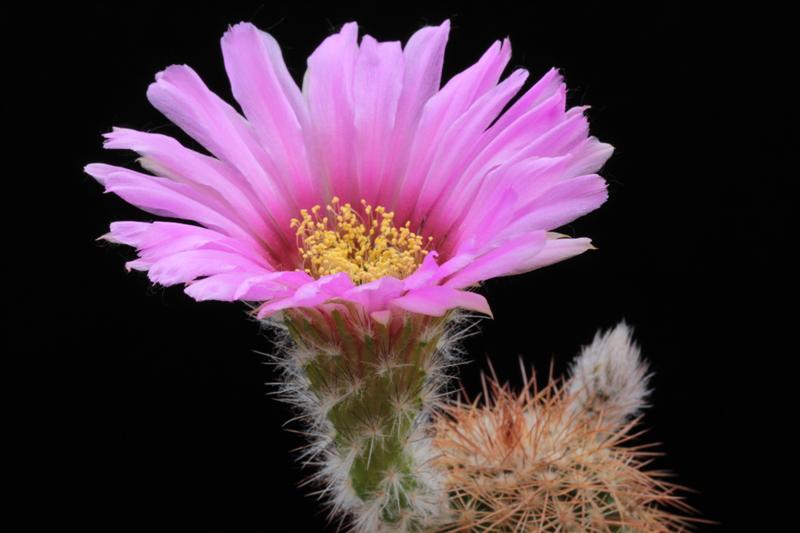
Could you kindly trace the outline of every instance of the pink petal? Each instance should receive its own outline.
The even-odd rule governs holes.
[[[403,85],[403,54],[399,42],[379,43],[369,36],[363,36],[355,68],[354,83],[354,106],[356,175],[359,187],[359,196],[373,205],[377,204],[379,190],[382,182],[386,177],[384,171],[384,162],[391,151],[396,151],[397,147],[390,144],[395,121],[397,107]]]
[[[164,135],[141,132],[122,128],[114,128],[112,132],[105,135],[106,139],[105,147],[111,149],[131,149],[145,157],[140,161],[142,165],[156,174],[185,184],[196,189],[202,194],[217,193],[222,199],[221,203],[213,196],[213,205],[217,206],[228,218],[241,221],[241,225],[247,227],[256,235],[267,237],[267,241],[276,242],[279,238],[274,229],[265,223],[262,215],[255,206],[260,205],[247,184],[236,171],[220,161],[185,148],[173,138]]]
[[[462,252],[450,258],[439,267],[439,271],[437,273],[437,280],[442,279],[453,274],[454,273],[461,270],[474,261],[480,254],[479,249],[486,245],[483,243],[479,244],[476,240],[472,246],[465,246]]]
[[[459,220],[447,231],[448,243],[437,243],[437,247],[447,252],[454,249],[456,253],[460,253],[462,248],[474,239],[491,246],[491,240],[506,226],[518,217],[518,208],[536,198],[557,183],[563,180],[571,164],[571,156],[558,157],[534,157],[521,161],[502,165],[491,172],[482,180],[480,187],[474,194],[475,198],[470,203]],[[488,224],[488,220],[493,220],[494,224]]]
[[[494,246],[493,239],[500,231],[504,229],[513,221],[514,215],[514,206],[517,202],[518,198],[518,194],[511,187],[500,191],[488,199],[487,204],[492,208],[485,211],[486,215],[480,222],[472,233],[473,238],[478,242],[484,244],[480,249],[481,251]]]
[[[284,62],[278,44],[270,35],[259,30],[250,23],[240,23],[230,28],[222,38],[222,48],[226,68],[234,96],[241,106],[263,148],[275,165],[279,174],[289,181],[299,204],[306,207],[321,201],[315,190],[315,182],[308,164],[302,129],[302,124],[308,121],[307,110],[299,89],[290,76]]]
[[[152,264],[148,270],[148,277],[154,282],[167,286],[179,283],[185,283],[201,277],[227,272],[236,271],[249,272],[253,274],[266,273],[265,269],[259,265],[238,254],[214,250],[191,250],[166,256]]]
[[[548,131],[544,133],[535,140],[527,144],[507,161],[514,162],[523,160],[534,156],[539,157],[553,157],[567,154],[583,143],[588,136],[588,122],[584,114],[585,108],[570,108],[564,115],[563,119]]]
[[[593,248],[590,238],[558,238],[556,239],[548,239],[543,249],[529,262],[524,265],[525,270],[519,272],[529,271],[547,266],[575,256]]]
[[[198,280],[192,282],[185,287],[184,292],[195,300],[200,301],[214,300],[223,301],[234,301],[238,299],[236,295],[238,288],[247,280],[254,277],[254,274],[250,272],[227,272],[214,275]]]
[[[109,232],[100,238],[116,244],[123,244],[139,248],[148,236],[148,230],[152,225],[152,223],[136,221],[119,221],[111,223]],[[157,239],[156,243],[163,241],[165,239]]]
[[[209,90],[195,72],[186,65],[174,65],[156,75],[156,82],[150,85],[147,92],[148,98],[153,105],[220,159],[227,162],[240,172],[264,207],[265,213],[273,219],[277,230],[286,228],[287,239],[291,233],[288,228],[289,221],[299,209],[293,199],[290,187],[281,181],[277,170],[264,151],[246,121],[230,106]]]
[[[503,233],[507,235],[514,235],[523,231],[555,229],[592,211],[604,203],[608,196],[605,180],[597,174],[582,176],[558,183],[532,201],[518,209],[515,215],[515,222],[508,227]]]
[[[103,237],[110,242],[125,244],[137,248],[141,261],[137,262],[138,265],[149,264],[170,255],[189,250],[208,249],[234,253],[241,255],[267,269],[271,270],[272,266],[268,262],[263,250],[251,246],[244,242],[205,228],[180,223],[166,222],[116,222],[111,224],[111,232]]]
[[[235,297],[242,300],[264,301],[274,298],[279,292],[288,290],[293,291],[306,284],[314,281],[313,277],[302,271],[296,270],[294,271],[284,271],[265,274],[248,278],[239,287],[236,292]]]
[[[414,208],[418,194],[442,139],[453,122],[487,91],[495,86],[510,57],[510,45],[505,40],[503,43],[495,42],[480,59],[477,63],[455,76],[435,95],[426,103],[415,134],[409,157],[409,164],[404,181],[399,189],[399,195],[395,209],[399,220],[408,220]]]
[[[422,264],[417,269],[417,270],[403,280],[406,290],[415,289],[428,284],[432,284],[437,279],[440,268],[437,262],[438,253],[435,251],[430,251],[423,260]]]
[[[268,302],[261,306],[257,314],[257,318],[264,318],[281,310],[296,307],[315,307],[341,296],[356,286],[344,272],[323,277],[303,285],[286,297]]]
[[[455,249],[455,255],[466,254],[474,257],[498,245],[495,241],[496,235],[506,228],[514,219],[515,208],[519,195],[512,187],[506,186],[486,195],[485,201],[481,202],[480,209],[476,209],[452,230],[455,234],[452,242],[446,245],[438,244],[445,250]]]
[[[442,286],[427,286],[410,292],[392,302],[394,306],[410,312],[434,316],[442,316],[451,309],[462,308],[475,311],[492,316],[488,303],[484,297],[474,292],[464,291]]]
[[[466,267],[455,274],[445,282],[445,286],[456,288],[465,288],[491,278],[521,273],[531,270],[529,266],[545,246],[546,238],[546,233],[542,231],[521,236],[502,245],[498,248],[482,256]]]
[[[384,277],[369,283],[357,286],[341,295],[341,299],[359,304],[368,313],[387,309],[389,302],[402,294],[404,287],[403,281],[392,277]]]
[[[479,196],[477,192],[490,171],[512,160],[513,156],[565,119],[564,109],[566,98],[566,90],[562,86],[561,90],[530,110],[497,134],[470,163],[463,173],[463,186],[456,189],[452,201],[448,204],[454,213],[461,214],[473,204]],[[497,130],[497,123],[491,129]]]
[[[393,206],[408,159],[409,149],[425,103],[439,90],[445,49],[450,27],[449,21],[445,20],[439,27],[424,27],[412,35],[403,49],[404,67],[402,90],[397,107],[391,144],[393,148],[388,155],[385,165],[386,178],[382,181],[377,203],[386,206]]]
[[[200,280],[193,281],[186,287],[185,292],[197,301],[213,300],[232,301],[236,300],[253,301],[260,301],[289,296],[302,284],[313,280],[304,273],[295,271],[286,271],[261,274],[254,274],[250,272],[232,272],[213,275]]]
[[[599,141],[594,137],[590,137],[571,152],[572,160],[568,170],[565,173],[570,177],[598,172],[614,152],[613,146]]]
[[[462,172],[461,185],[454,187],[450,198],[447,198],[448,211],[451,215],[449,224],[442,225],[442,233],[450,233],[450,225],[457,223],[475,201],[481,197],[477,192],[488,172],[509,160],[518,152],[566,118],[565,112],[566,88],[560,75],[552,69],[516,102],[483,134],[482,149],[471,161],[466,169]]]
[[[239,223],[228,218],[208,204],[214,200],[185,185],[166,179],[147,175],[119,167],[102,164],[90,164],[85,167],[85,171],[99,181],[105,188],[107,192],[113,192],[128,202],[153,214],[196,221],[210,228],[215,229],[229,236],[241,239],[255,246],[259,246],[250,232],[242,227]]]
[[[343,26],[340,32],[327,38],[308,58],[308,68],[304,79],[303,90],[309,109],[309,133],[317,168],[326,185],[324,191],[328,197],[338,195],[351,202],[358,202],[357,185],[353,178],[354,144],[355,136],[353,98],[353,81],[358,53],[357,37],[358,29],[356,23],[348,23]]]
[[[448,199],[460,186],[465,168],[481,148],[483,140],[482,134],[523,85],[527,77],[527,71],[517,70],[495,87],[488,91],[480,98],[457,120],[449,128],[425,177],[412,219],[417,220],[428,218],[429,228],[437,228],[452,221],[453,209],[435,209],[435,205],[445,205]]]
[[[499,131],[503,131],[518,119],[537,107],[546,100],[559,93],[565,93],[565,87],[563,78],[556,68],[552,68],[529,89],[493,124],[492,129]]]

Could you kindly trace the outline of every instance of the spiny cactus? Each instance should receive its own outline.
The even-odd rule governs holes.
[[[310,443],[302,454],[305,462],[318,468],[309,481],[320,484],[319,494],[331,504],[331,517],[348,517],[348,527],[359,532],[428,530],[449,515],[442,473],[432,467],[433,454],[430,444],[430,413],[447,379],[446,368],[453,362],[456,337],[465,330],[461,326],[452,334],[453,316],[441,318],[411,314],[395,314],[385,322],[363,313],[356,307],[343,306],[327,314],[312,309],[294,310],[284,314],[281,321],[272,323],[287,332],[277,360],[286,378],[281,385],[281,396],[298,408]]]
[[[466,328],[451,316],[440,318],[398,313],[385,320],[358,312],[358,308],[343,305],[326,313],[311,309],[292,310],[273,323],[285,333],[276,358],[285,375],[281,390],[283,397],[298,408],[310,442],[302,457],[318,470],[308,479],[321,485],[318,494],[330,502],[332,517],[340,517],[350,530],[361,532],[513,531],[626,533],[683,531],[694,521],[684,516],[690,509],[661,472],[645,470],[653,454],[648,447],[627,445],[647,394],[647,370],[625,324],[594,338],[572,365],[567,382],[552,379],[542,390],[537,389],[535,376],[525,380],[523,391],[517,395],[494,379],[488,383],[483,401],[442,403],[440,399],[447,377],[446,368],[455,362],[454,347]]]
[[[527,380],[519,395],[492,379],[482,402],[456,403],[447,406],[437,420],[434,445],[438,452],[435,464],[446,472],[453,520],[440,531],[499,532],[535,531],[540,532],[672,532],[686,530],[691,520],[670,510],[690,511],[677,492],[678,487],[664,480],[663,472],[645,470],[652,455],[648,447],[626,447],[636,421],[625,421],[629,415],[639,409],[646,392],[644,369],[626,327],[622,325],[615,330],[598,337],[592,347],[586,348],[573,367],[573,378],[565,384],[551,379],[547,386],[537,391],[535,376]],[[621,387],[627,378],[634,381]]]

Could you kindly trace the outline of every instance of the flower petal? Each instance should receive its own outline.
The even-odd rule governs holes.
[[[587,238],[559,238],[555,239],[548,239],[544,247],[539,253],[523,266],[524,270],[520,270],[519,273],[529,271],[547,266],[575,256],[593,248],[591,240]]]
[[[409,150],[425,103],[439,90],[441,79],[445,47],[447,42],[450,26],[449,20],[445,20],[442,24],[436,27],[425,27],[414,33],[403,48],[404,70],[401,95],[398,101],[391,144],[393,148],[389,153],[385,166],[387,176],[382,182],[376,203],[385,206],[393,206],[399,190],[408,160]]]
[[[236,300],[251,301],[263,301],[279,297],[285,297],[290,295],[302,284],[313,280],[304,273],[296,271],[286,271],[257,274],[249,272],[232,272],[213,275],[200,280],[193,281],[186,287],[185,292],[197,301],[211,300],[232,301]]]
[[[527,204],[518,208],[515,217],[515,221],[503,231],[503,235],[513,235],[523,231],[556,229],[597,208],[605,202],[608,196],[606,181],[597,174],[577,177],[558,183]]]
[[[586,108],[582,107],[570,108],[563,116],[563,119],[550,129],[531,142],[528,143],[507,161],[512,162],[520,161],[534,156],[541,157],[552,157],[564,155],[574,150],[584,142],[588,136],[588,122],[584,114]]]
[[[597,172],[613,154],[614,148],[609,144],[600,142],[596,137],[590,137],[572,152],[572,163],[566,173],[568,177],[582,175]]]
[[[519,206],[539,196],[562,179],[570,163],[568,155],[559,157],[534,157],[523,161],[501,165],[489,173],[483,180],[468,208],[463,207],[464,213],[447,231],[448,243],[437,243],[438,247],[444,251],[455,249],[455,253],[460,253],[465,246],[471,246],[470,242],[482,242],[484,248],[492,248],[492,239],[518,217],[517,211]]]
[[[482,134],[523,85],[528,75],[526,71],[519,69],[481,97],[457,120],[449,128],[440,145],[423,182],[412,218],[416,220],[427,219],[429,227],[434,229],[451,223],[454,212],[450,209],[435,209],[436,205],[443,205],[460,188],[465,168],[476,155],[484,141]]]
[[[143,132],[122,128],[114,128],[112,132],[105,134],[106,141],[104,146],[109,149],[127,149],[135,151],[144,157],[139,161],[145,168],[157,175],[188,185],[202,194],[213,197],[213,204],[227,217],[250,229],[254,236],[263,237],[265,242],[280,242],[280,238],[272,226],[265,223],[263,216],[256,207],[259,203],[252,193],[249,186],[234,169],[216,159],[187,149],[174,139],[164,135]]]
[[[356,183],[353,179],[354,144],[355,134],[353,102],[353,81],[358,52],[357,38],[358,30],[356,23],[348,23],[343,26],[340,32],[327,38],[308,58],[308,68],[304,78],[303,91],[309,110],[309,134],[317,169],[323,179],[325,193],[328,197],[338,195],[352,202],[358,201]]]
[[[216,156],[238,170],[262,204],[266,215],[274,221],[276,230],[285,232],[287,239],[291,233],[288,228],[289,221],[299,209],[294,201],[290,186],[279,181],[279,173],[262,148],[246,121],[230,106],[209,90],[195,72],[186,65],[173,65],[156,75],[156,82],[149,86],[147,96],[151,103],[165,115]]]
[[[455,308],[462,308],[475,311],[492,316],[488,303],[482,295],[472,292],[454,289],[450,287],[440,286],[427,286],[410,292],[392,302],[394,306],[410,312],[434,316],[442,316],[448,311]]]
[[[491,139],[463,172],[463,186],[456,188],[448,205],[454,214],[454,222],[476,203],[481,196],[478,192],[490,171],[509,163],[513,157],[531,143],[565,119],[566,89],[562,88],[492,137]],[[490,130],[497,130],[497,123]]]
[[[341,299],[359,304],[368,313],[387,309],[390,301],[401,295],[404,289],[404,282],[394,277],[387,276],[369,283],[357,286],[343,294]]]
[[[370,36],[363,36],[355,68],[354,81],[354,105],[356,176],[359,188],[358,196],[373,205],[377,204],[379,190],[382,182],[386,177],[384,171],[384,163],[389,153],[398,149],[390,143],[399,99],[403,85],[403,53],[399,42],[379,43]]]
[[[417,269],[417,270],[403,280],[406,290],[415,289],[434,282],[438,279],[440,268],[437,262],[438,253],[435,251],[430,251],[423,260],[422,264]]]
[[[310,206],[320,201],[309,165],[301,126],[308,121],[308,112],[299,89],[289,74],[276,41],[268,34],[247,23],[240,23],[230,28],[222,38],[222,51],[233,94],[250,123],[263,148],[275,165],[279,174],[291,185],[298,203],[303,206]]]
[[[316,307],[341,296],[355,287],[347,274],[343,273],[338,273],[322,277],[300,286],[286,297],[267,302],[259,308],[257,315],[259,319],[269,316],[281,310],[296,307]]]
[[[454,121],[470,108],[474,102],[490,89],[495,86],[510,57],[510,47],[507,40],[502,43],[496,41],[484,54],[477,63],[453,77],[444,87],[425,104],[410,151],[408,168],[401,187],[395,208],[399,220],[408,220],[414,209],[417,197],[441,141]]]
[[[109,234],[102,236],[106,241],[134,246],[138,251],[140,259],[138,265],[150,264],[167,256],[190,250],[209,249],[239,254],[268,270],[273,270],[268,262],[263,251],[246,243],[206,228],[173,222],[126,222],[112,222]]]
[[[174,182],[170,180],[147,175],[123,168],[102,164],[90,164],[85,167],[85,171],[103,184],[107,192],[113,192],[128,202],[148,212],[162,216],[193,220],[232,237],[241,239],[255,246],[260,246],[249,231],[214,208],[209,206],[213,199],[184,184]]]
[[[444,285],[448,287],[459,288],[469,287],[487,279],[515,274],[532,270],[528,267],[545,246],[546,238],[546,233],[542,231],[521,236],[508,242],[494,250],[482,256],[466,267],[455,274],[446,281]]]
[[[166,256],[152,264],[148,270],[148,277],[154,282],[167,286],[191,281],[197,278],[232,271],[248,272],[253,274],[266,273],[265,269],[254,262],[238,254],[215,250],[191,250]]]
[[[221,301],[234,301],[238,299],[236,295],[238,288],[247,280],[254,277],[254,274],[250,272],[225,272],[191,282],[185,287],[184,292],[195,300],[200,301],[214,300]]]
[[[284,271],[265,274],[257,276],[251,277],[244,281],[238,289],[235,295],[236,299],[246,300],[261,301],[269,300],[275,298],[279,292],[289,290],[293,291],[305,284],[314,282],[314,279],[306,273],[299,270],[293,271]]]
[[[552,68],[529,89],[493,124],[492,129],[498,131],[503,131],[513,123],[537,107],[546,100],[559,93],[564,93],[566,89],[563,78],[556,68]]]

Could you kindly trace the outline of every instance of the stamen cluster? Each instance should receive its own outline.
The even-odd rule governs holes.
[[[392,276],[401,279],[413,273],[428,252],[427,247],[434,238],[426,239],[410,230],[410,221],[399,227],[395,226],[393,213],[380,206],[374,207],[361,199],[361,215],[349,202],[341,205],[339,197],[333,197],[331,203],[325,206],[325,212],[319,204],[300,211],[301,219],[291,219],[291,227],[296,230],[298,249],[305,272],[317,278],[323,276],[341,272],[347,273],[355,285],[367,283],[385,276]]]

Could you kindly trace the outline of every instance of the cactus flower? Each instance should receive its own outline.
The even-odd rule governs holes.
[[[334,510],[351,516],[355,528],[365,531],[418,529],[435,522],[446,503],[439,474],[431,466],[426,423],[447,366],[456,309],[491,315],[487,299],[472,290],[483,280],[530,271],[576,255],[592,247],[588,238],[568,238],[553,231],[600,206],[607,198],[606,183],[597,173],[613,149],[589,135],[584,108],[567,108],[563,78],[553,69],[522,92],[528,73],[521,68],[501,77],[512,55],[508,40],[494,42],[477,62],[439,87],[449,23],[420,29],[403,45],[359,35],[354,22],[324,40],[309,58],[301,88],[290,75],[276,40],[247,22],[230,27],[221,40],[224,63],[240,112],[212,92],[190,66],[174,65],[159,73],[147,92],[148,101],[207,151],[199,153],[167,135],[117,128],[106,134],[105,148],[136,151],[145,172],[99,163],[85,169],[109,191],[149,213],[172,220],[114,222],[104,239],[136,248],[138,257],[127,264],[163,286],[183,284],[188,295],[197,300],[245,301],[255,304],[257,318],[270,320],[291,337],[281,362],[286,376],[285,393],[304,408],[311,442],[306,457],[320,466],[317,475]]]
[[[560,75],[552,69],[503,112],[525,83],[528,72],[519,68],[499,82],[511,54],[508,41],[494,43],[476,63],[439,88],[448,23],[415,32],[403,48],[398,42],[379,42],[366,35],[359,41],[354,22],[328,38],[311,54],[301,90],[290,76],[275,39],[246,22],[230,28],[221,41],[225,66],[243,115],[210,91],[191,67],[174,64],[158,74],[146,93],[151,103],[212,154],[199,153],[164,135],[118,128],[105,135],[105,148],[137,151],[146,173],[106,164],[89,164],[85,170],[113,193],[152,214],[194,222],[114,222],[105,238],[137,248],[139,257],[127,266],[147,272],[152,281],[163,285],[186,284],[186,293],[198,300],[240,300],[260,302],[260,318],[290,308],[312,308],[335,302],[356,304],[379,322],[402,310],[437,317],[456,307],[489,313],[485,298],[465,290],[488,278],[525,272],[589,250],[590,240],[565,238],[551,231],[598,207],[606,198],[605,181],[595,173],[612,153],[611,147],[589,136],[583,108],[566,109],[566,90]]]

